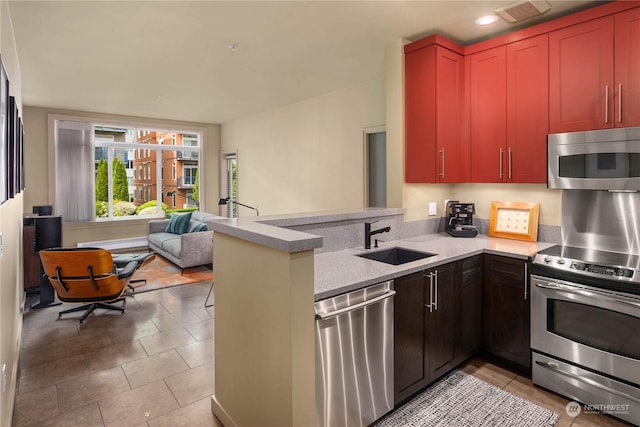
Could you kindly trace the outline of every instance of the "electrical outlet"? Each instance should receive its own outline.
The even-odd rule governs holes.
[[[2,367],[2,369],[1,390],[3,394],[6,390],[6,364],[3,364]]]
[[[436,202],[429,202],[428,205],[428,215],[431,216],[435,216],[437,212],[437,206]]]

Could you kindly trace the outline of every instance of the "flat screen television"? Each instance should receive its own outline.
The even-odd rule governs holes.
[[[34,250],[36,253],[44,249],[62,247],[62,216],[46,216],[44,217],[38,217],[34,218],[35,232],[35,239]]]
[[[49,216],[53,214],[53,210],[51,205],[38,205],[32,207],[32,213],[41,216]]]

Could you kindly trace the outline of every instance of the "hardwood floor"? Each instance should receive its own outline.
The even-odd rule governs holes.
[[[80,326],[71,314],[57,320],[58,306],[30,311],[24,314],[22,346],[19,364],[19,381],[13,420],[14,427],[71,426],[85,427],[102,426],[215,426],[222,426],[211,414],[210,401],[214,385],[214,346],[213,327],[214,307],[204,308],[204,302],[211,283],[200,283],[137,294],[127,299],[125,315],[100,310]],[[533,386],[531,381],[478,358],[466,365],[463,371],[554,411],[561,416],[557,426],[623,426],[627,424],[609,416],[584,414],[571,419],[564,409],[569,400]]]

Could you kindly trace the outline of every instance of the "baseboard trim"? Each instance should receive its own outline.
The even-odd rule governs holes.
[[[121,239],[105,240],[101,241],[85,242],[78,242],[76,246],[79,248],[97,247],[109,250],[125,249],[144,248],[148,247],[148,241],[146,236],[138,237]]]
[[[211,395],[211,409],[213,413],[218,419],[225,427],[237,427],[236,423],[232,419],[231,417],[223,407],[217,400],[215,395]]]

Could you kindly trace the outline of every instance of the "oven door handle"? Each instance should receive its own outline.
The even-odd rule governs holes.
[[[560,369],[555,363],[536,361],[535,363],[543,368],[547,369],[553,372],[567,377],[576,381],[584,383],[596,388],[600,389],[628,400],[638,403],[640,403],[640,399],[636,398],[636,397],[618,390],[613,389],[609,387],[603,385],[591,379],[584,377],[579,376],[570,372]]]
[[[549,289],[561,292],[577,294],[583,296],[592,297],[596,296],[608,301],[617,303],[630,305],[636,307],[640,307],[640,300],[617,294],[612,294],[592,289],[588,289],[588,290],[576,287],[561,284],[553,282],[547,283],[536,283],[535,286],[540,288]]]

